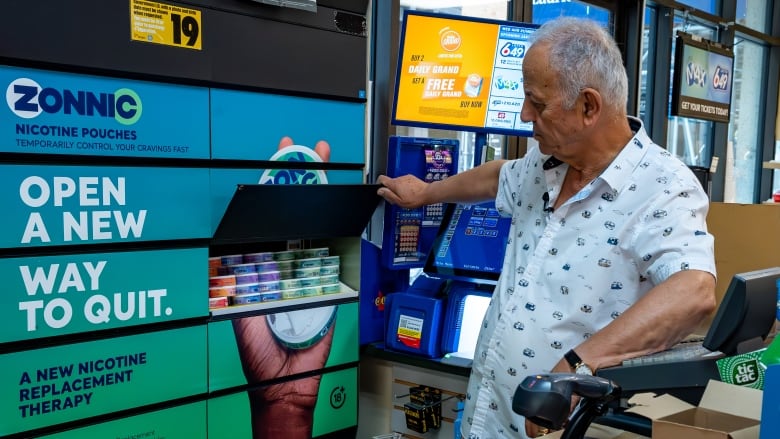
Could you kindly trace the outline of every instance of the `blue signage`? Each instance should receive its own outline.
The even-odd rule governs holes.
[[[144,241],[203,238],[211,238],[209,205],[203,201],[209,190],[209,169],[63,166],[0,165],[0,203],[6,212],[0,216],[0,248]]]
[[[320,161],[343,163],[365,163],[365,104],[308,98],[284,96],[218,89],[211,89],[211,100],[212,158],[219,159],[268,160],[284,148],[293,145],[305,147],[318,152]]]
[[[611,26],[610,17],[610,12],[608,9],[596,6],[587,2],[574,0],[533,0],[532,5],[532,11],[533,23],[537,24],[541,24],[561,16],[567,16],[585,18],[591,19],[607,27]]]
[[[209,158],[209,89],[184,86],[1,66],[0,71],[0,89],[5,90],[6,105],[0,105],[0,152],[141,157],[172,158]]]

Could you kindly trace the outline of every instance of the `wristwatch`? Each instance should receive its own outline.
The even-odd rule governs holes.
[[[576,374],[588,375],[593,376],[593,371],[579,356],[573,349],[565,353],[564,356],[565,359],[572,369]]]

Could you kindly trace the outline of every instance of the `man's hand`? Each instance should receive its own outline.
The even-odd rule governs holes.
[[[383,186],[376,193],[381,196],[393,205],[397,205],[403,208],[416,208],[425,205],[426,201],[423,195],[428,184],[415,176],[411,175],[407,175],[395,178],[391,178],[380,174],[377,182]]]

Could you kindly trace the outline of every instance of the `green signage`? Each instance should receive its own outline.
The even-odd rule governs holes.
[[[149,333],[0,355],[0,436],[46,427],[66,422],[189,396],[206,393],[206,325],[195,327]]]
[[[293,311],[209,323],[209,390],[213,391],[272,380],[287,376],[358,361],[358,302],[333,306],[323,306]],[[244,363],[255,367],[242,367]]]
[[[118,439],[206,439],[206,401],[153,412],[58,433],[51,435],[43,436],[42,439],[76,439],[95,438]]]
[[[0,297],[0,320],[4,322],[4,330],[0,332],[0,343],[168,321],[209,315],[206,297],[208,248],[203,248],[66,255],[0,259],[0,276],[4,281],[3,293]]]
[[[358,386],[357,367],[324,374],[320,378],[316,401],[312,411],[303,416],[298,412],[285,415],[284,411],[290,407],[275,409],[268,405],[260,404],[254,406],[259,410],[268,409],[275,414],[274,420],[288,430],[311,429],[311,437],[315,438],[326,434],[356,426],[357,422]],[[253,439],[253,428],[263,432],[262,426],[252,425],[265,417],[260,413],[253,413],[247,392],[241,392],[208,400],[208,439]],[[294,387],[303,385],[302,381],[311,379],[310,377],[278,384],[273,387],[288,385]],[[309,422],[311,425],[296,425],[295,422]],[[255,437],[265,437],[262,432]]]

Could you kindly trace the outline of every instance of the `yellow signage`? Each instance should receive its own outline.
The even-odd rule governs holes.
[[[147,42],[179,47],[201,50],[202,35],[201,16],[201,10],[145,0],[130,0],[131,40]]]
[[[530,131],[530,125],[521,121],[519,116],[524,98],[522,84],[522,62],[530,35],[536,27],[519,23],[475,20],[463,17],[445,16],[409,12],[405,17],[404,30],[395,97],[394,122],[407,125],[424,124],[507,133]]]

